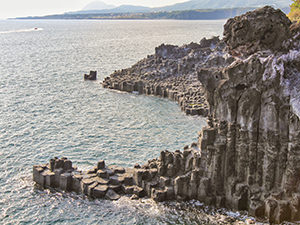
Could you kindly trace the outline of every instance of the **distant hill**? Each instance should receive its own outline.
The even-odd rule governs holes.
[[[118,7],[110,8],[114,6],[108,5],[102,2],[93,2],[88,5],[81,11],[64,13],[65,14],[36,17],[16,18],[19,19],[224,19],[238,15],[250,10],[267,5],[282,9],[287,14],[290,10],[289,4],[293,1],[291,0],[191,0],[186,2],[158,8],[152,8],[140,6],[126,5],[122,5]]]
[[[96,1],[92,2],[83,8],[83,10],[73,12],[69,12],[66,14],[96,14],[119,13],[138,13],[157,12],[161,12],[168,11],[166,12],[187,10],[206,9],[216,9],[252,7],[255,8],[261,7],[266,5],[270,5],[276,8],[279,8],[286,12],[289,8],[289,6],[292,2],[292,0],[191,0],[186,2],[176,4],[163,7],[159,7],[153,8],[141,6],[127,5],[122,5],[117,7],[113,5],[109,5],[101,1]]]
[[[116,13],[135,13],[139,12],[142,13],[151,12],[151,8],[147,7],[140,6],[126,5],[121,5],[121,6],[109,9],[97,10],[83,10],[75,12],[69,12],[66,14],[88,14],[95,13],[99,14]]]
[[[116,8],[116,6],[114,5],[110,5],[105,3],[101,1],[95,1],[93,2],[92,2],[87,5],[83,8],[83,11],[92,10],[104,10]]]
[[[218,9],[233,8],[254,7],[258,8],[266,5],[270,5],[276,8],[279,8],[285,11],[289,8],[289,6],[292,2],[292,0],[191,0],[186,2],[176,4],[163,7],[150,8],[148,7],[129,5],[123,5],[116,7],[112,5],[108,5],[100,1],[96,1],[91,3],[86,6],[83,10],[75,12],[69,12],[72,14],[88,14],[95,13],[99,14],[116,13],[136,13],[141,12],[139,13],[154,12],[161,12],[168,11],[166,12],[187,10],[206,9]]]
[[[289,7],[289,6],[292,2],[292,0],[193,0],[182,3],[180,3],[164,7],[154,8],[151,10],[160,11],[171,11],[182,10],[203,9],[215,9],[230,8],[251,7],[261,7],[266,5],[270,5],[276,8],[281,8],[281,9]]]
[[[70,14],[52,15],[41,17],[36,17],[16,18],[19,19],[83,19],[104,20],[108,19],[112,20],[121,19],[149,20],[154,19],[166,19],[189,20],[206,20],[225,19],[239,15],[256,8],[231,8],[229,9],[215,9],[193,10],[175,11],[169,12],[165,11],[163,12],[129,13],[93,13],[89,14],[85,13],[77,14]]]

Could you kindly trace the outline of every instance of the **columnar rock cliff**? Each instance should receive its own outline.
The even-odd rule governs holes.
[[[220,41],[218,37],[208,40],[204,38],[199,44],[193,43],[180,47],[176,46],[163,44],[155,49],[155,54],[147,57],[130,68],[117,71],[103,81],[103,87],[122,91],[135,92],[141,94],[161,96],[167,98],[177,101],[183,111],[190,115],[197,115],[208,116],[208,105],[204,95],[203,87],[197,76],[197,70],[200,68],[221,67],[228,66],[234,59],[230,55],[223,51],[225,47],[224,42]]]
[[[300,96],[299,92],[300,84],[300,61],[298,33],[290,30],[291,23],[284,14],[269,7],[266,7],[229,20],[224,27],[224,41],[227,45],[227,49],[239,57],[229,66],[222,69],[223,79],[216,79],[212,74],[201,71],[198,72],[199,79],[206,88],[211,112],[209,126],[203,129],[199,142],[202,153],[202,159],[205,163],[205,176],[209,179],[211,184],[208,195],[223,198],[226,206],[242,210],[247,210],[254,215],[268,218],[270,222],[277,223],[287,220],[300,220],[300,188],[299,184],[300,168],[300,125],[299,120]],[[214,88],[210,88],[209,82],[215,83]]]
[[[300,56],[300,26],[291,23],[283,13],[270,7],[265,7],[228,20],[224,27],[224,39],[202,40],[200,44],[193,44],[181,47],[163,45],[156,49],[156,54],[141,61],[129,69],[116,72],[104,81],[103,86],[129,92],[136,91],[142,94],[153,94],[177,100],[187,113],[207,115],[209,124],[201,131],[198,143],[185,148],[183,152],[178,150],[174,152],[163,151],[158,159],[154,159],[142,166],[135,166],[128,176],[132,178],[132,184],[141,188],[144,194],[158,201],[173,199],[181,200],[196,199],[212,205],[246,211],[255,216],[268,219],[270,223],[279,223],[283,221],[300,221]],[[43,180],[43,171],[50,171],[45,167],[34,167],[36,181]],[[97,168],[92,174],[97,177]]]

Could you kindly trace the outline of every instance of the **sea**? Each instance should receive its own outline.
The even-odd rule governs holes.
[[[174,151],[197,141],[198,133],[206,123],[205,118],[198,116],[186,116],[175,102],[163,98],[125,93],[102,88],[101,81],[116,70],[129,67],[154,52],[156,47],[163,43],[168,44],[181,45],[193,42],[198,42],[204,37],[221,36],[225,20],[209,21],[184,21],[166,20],[156,21],[120,20],[116,21],[86,20],[0,20],[0,178],[0,224],[216,224],[227,216],[240,217],[241,215],[223,210],[217,210],[204,206],[201,202],[193,201],[184,203],[172,202],[157,204],[148,199],[132,201],[125,197],[116,202],[89,199],[81,195],[38,189],[32,180],[32,165],[44,164],[54,157],[67,157],[82,170],[92,168],[98,160],[105,160],[107,164],[131,167],[137,163],[142,164],[153,158],[157,158],[162,150]],[[98,81],[84,81],[83,74],[95,69],[98,73]]]

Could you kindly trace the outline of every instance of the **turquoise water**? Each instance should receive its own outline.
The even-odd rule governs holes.
[[[154,48],[162,43],[181,44],[200,41],[203,36],[221,35],[224,21],[0,21],[0,141],[0,224],[159,224],[198,223],[208,217],[201,210],[197,213],[179,209],[175,203],[168,206],[154,204],[150,201],[134,203],[125,198],[115,202],[100,200],[93,201],[74,194],[56,193],[36,189],[32,181],[32,165],[46,162],[54,156],[66,156],[82,169],[93,167],[98,160],[103,159],[108,163],[131,167],[136,163],[144,163],[149,159],[158,157],[160,151],[182,149],[184,145],[197,141],[197,132],[206,124],[202,117],[188,117],[181,112],[177,104],[161,98],[123,93],[101,88],[100,81],[115,70],[128,67],[149,54],[153,54]],[[83,82],[83,74],[90,70],[97,70],[99,78],[97,82]]]

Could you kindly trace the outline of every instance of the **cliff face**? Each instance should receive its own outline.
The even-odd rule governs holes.
[[[248,210],[251,214],[262,217],[267,217],[271,223],[278,223],[285,220],[300,220],[300,214],[300,140],[300,125],[299,120],[300,96],[299,92],[300,84],[300,60],[298,34],[291,35],[289,28],[291,23],[284,14],[269,7],[266,7],[228,21],[224,28],[224,40],[229,50],[239,54],[234,63],[224,68],[222,72],[224,79],[218,80],[209,73],[198,72],[198,76],[206,88],[211,114],[209,126],[202,131],[199,142],[205,167],[205,176],[210,179],[211,187],[208,195],[224,198],[225,206],[243,210]],[[214,90],[207,81],[214,82]],[[258,29],[261,33],[254,33]]]
[[[165,84],[171,84],[173,79],[182,79],[185,88],[190,85],[196,74],[200,83],[193,89],[195,94],[201,92],[205,97],[208,110],[207,115],[209,119],[208,126],[201,131],[198,145],[200,152],[193,148],[186,149],[183,153],[178,152],[172,153],[164,152],[156,163],[158,168],[158,178],[168,177],[169,190],[164,192],[168,199],[172,199],[170,190],[174,190],[174,198],[185,199],[196,198],[209,204],[241,210],[248,210],[252,215],[268,218],[271,223],[277,223],[287,220],[300,220],[300,124],[299,120],[300,112],[300,31],[299,26],[291,23],[284,13],[269,7],[265,7],[228,20],[224,27],[224,40],[216,40],[213,46],[220,46],[214,49],[210,43],[204,49],[205,41],[209,43],[213,40],[202,40],[202,46],[188,50],[192,47],[182,47],[160,46],[153,57],[163,62],[169,72],[163,72],[160,68],[152,70],[156,81]],[[104,87],[111,87],[116,78],[134,80],[131,75],[114,74],[104,82]],[[164,200],[165,198],[157,197],[156,192],[148,191],[149,195],[158,200]],[[168,79],[159,78],[157,74],[167,75]],[[173,87],[164,85],[168,93]],[[134,79],[144,79],[140,75]],[[185,98],[184,104],[190,100]],[[140,93],[147,93],[141,89]],[[154,82],[150,79],[148,83]]]

